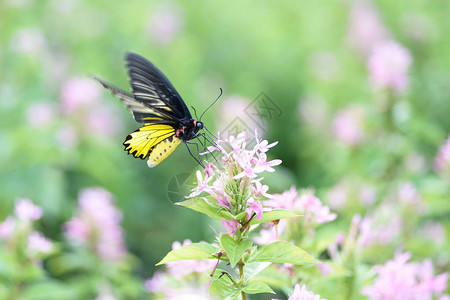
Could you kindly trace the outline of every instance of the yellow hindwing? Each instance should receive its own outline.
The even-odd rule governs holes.
[[[175,130],[171,125],[158,124],[144,124],[144,126],[138,129],[129,135],[128,136],[123,144],[124,144],[126,151],[136,157],[143,159],[150,155],[153,151],[156,146],[165,140],[170,140],[172,150],[170,152],[177,146],[180,141],[181,140],[175,137],[174,138]],[[175,144],[177,145],[173,144],[174,139],[179,141]],[[163,160],[160,158],[159,162]],[[166,155],[164,158],[168,156]]]
[[[180,143],[181,139],[178,138],[174,136],[170,136],[172,137],[167,138],[155,146],[149,156],[147,163],[150,168],[154,167],[157,165],[170,155]]]

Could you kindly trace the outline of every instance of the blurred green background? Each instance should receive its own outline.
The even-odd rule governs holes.
[[[221,87],[224,92],[222,98],[204,117],[205,124],[213,132],[226,128],[238,115],[250,128],[254,123],[240,114],[263,91],[282,111],[281,115],[266,119],[261,132],[267,140],[280,142],[269,154],[284,161],[276,173],[266,180],[273,193],[281,192],[295,184],[299,187],[313,186],[327,204],[327,192],[343,179],[370,182],[380,191],[388,189],[390,181],[412,180],[424,194],[436,194],[436,181],[446,198],[431,197],[431,217],[442,221],[448,217],[448,178],[440,181],[432,168],[434,157],[450,132],[450,43],[449,28],[450,2],[418,0],[360,2],[356,1],[197,1],[165,1],[1,0],[0,5],[0,217],[2,221],[12,210],[16,198],[27,197],[44,208],[44,217],[39,226],[46,235],[54,239],[62,239],[61,225],[71,217],[77,204],[78,192],[85,187],[100,186],[111,192],[124,216],[123,223],[128,249],[139,258],[138,272],[149,277],[155,270],[154,264],[170,249],[174,240],[212,240],[214,232],[198,214],[174,205],[168,194],[169,185],[176,175],[193,174],[198,167],[182,145],[158,167],[150,170],[145,162],[125,154],[122,143],[127,135],[139,126],[121,103],[90,78],[94,75],[128,91],[129,85],[123,59],[126,51],[133,51],[149,59],[165,73],[188,105],[202,112],[217,96]],[[406,90],[399,93],[373,87],[369,79],[367,41],[355,39],[355,10],[362,3],[375,12],[386,36],[408,49],[412,62],[408,72],[409,84]],[[357,144],[345,145],[334,135],[333,118],[338,110],[355,104],[365,111],[360,125],[365,138]],[[417,154],[424,166],[420,172],[412,172],[403,167],[403,159]],[[361,208],[351,208],[343,213],[345,219]]]

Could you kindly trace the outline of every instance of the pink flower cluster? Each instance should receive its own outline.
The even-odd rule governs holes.
[[[74,240],[83,245],[93,248],[100,257],[107,261],[115,261],[121,259],[126,253],[122,230],[120,224],[122,217],[121,212],[114,207],[112,196],[109,192],[101,188],[90,188],[82,191],[79,197],[79,209],[76,215],[64,225],[64,230],[67,237]]]
[[[201,172],[197,170],[197,185],[192,191],[188,198],[196,197],[204,192],[217,201],[217,204],[228,210],[235,215],[245,211],[247,215],[248,220],[255,216],[260,220],[262,215],[263,209],[260,199],[261,195],[270,199],[271,195],[267,193],[269,187],[261,183],[262,178],[258,178],[259,174],[265,172],[274,172],[273,166],[279,165],[282,161],[278,159],[268,161],[266,153],[269,149],[277,144],[277,142],[270,144],[265,140],[259,140],[255,130],[256,145],[250,150],[246,150],[247,142],[247,137],[244,131],[236,137],[232,136],[225,140],[218,140],[216,146],[209,147],[209,151],[218,151],[223,155],[221,160],[222,164],[218,167],[210,162],[204,170],[204,177]],[[222,223],[230,234],[233,234],[239,227],[238,221],[233,220],[223,220]],[[226,147],[231,147],[230,151],[225,150]]]
[[[314,294],[313,292],[306,290],[306,285],[304,285],[296,284],[294,288],[293,294],[287,299],[290,300],[326,300],[328,299],[321,298],[320,295]],[[273,299],[271,300],[275,300],[277,299]]]
[[[294,185],[291,189],[281,194],[274,194],[272,199],[265,201],[264,204],[274,208],[281,208],[303,215],[304,221],[307,226],[311,226],[315,224],[320,224],[332,221],[337,218],[337,214],[331,213],[329,207],[322,204],[322,202],[310,192],[303,194],[300,197]]]
[[[51,241],[42,235],[42,233],[32,230],[30,231],[32,222],[41,219],[42,215],[42,209],[38,206],[34,205],[29,199],[23,198],[25,199],[17,199],[15,207],[15,217],[11,216],[7,217],[7,219],[0,224],[0,240],[6,241],[17,235],[22,236],[21,230],[25,230],[27,241],[27,250],[29,254],[33,255],[37,253],[49,253],[53,250],[53,245]],[[20,222],[25,223],[26,227],[19,226]]]
[[[374,87],[381,89],[387,88],[399,92],[404,92],[408,85],[409,80],[408,73],[409,68],[412,62],[411,56],[408,50],[394,41],[386,41],[374,47],[368,62],[368,65],[370,73],[370,79]]]
[[[446,141],[440,148],[435,158],[434,163],[434,169],[436,172],[440,172],[445,170],[449,170],[450,172],[450,134],[448,138]]]
[[[372,286],[365,287],[362,291],[362,294],[367,296],[372,300],[383,300],[388,299],[397,300],[431,300],[433,296],[437,297],[446,290],[448,277],[448,272],[435,276],[432,263],[428,258],[421,263],[407,263],[411,257],[410,253],[397,254],[394,259],[387,262],[386,264],[376,267],[377,277],[374,281]]]
[[[203,282],[195,282],[196,276],[188,276],[190,275],[209,273],[213,270],[216,263],[215,260],[202,259],[204,260],[185,260],[167,263],[167,272],[157,271],[152,278],[145,281],[145,287],[148,292],[155,293],[163,293],[169,300],[173,297],[178,297],[190,295],[200,295],[207,296],[207,281]],[[185,240],[182,244],[176,241],[172,245],[173,250],[192,244],[191,240]],[[187,298],[179,298],[183,300]]]
[[[337,112],[334,118],[332,126],[333,132],[337,139],[349,146],[359,145],[364,139],[364,134],[365,113],[362,107],[354,105],[342,109]]]
[[[374,6],[370,1],[353,1],[350,16],[350,21],[349,36],[351,44],[355,46],[368,60],[367,64],[369,69],[371,82],[374,88],[379,89],[388,89],[400,93],[406,90],[409,81],[408,70],[412,62],[410,52],[391,38],[391,35],[382,23],[378,12]]]

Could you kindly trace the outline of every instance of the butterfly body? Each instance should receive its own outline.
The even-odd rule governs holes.
[[[149,167],[154,167],[170,155],[181,142],[187,143],[196,137],[199,130],[203,129],[203,123],[193,119],[188,108],[178,93],[163,73],[147,60],[138,54],[128,53],[126,57],[128,71],[132,89],[132,93],[125,92],[97,78],[99,82],[121,100],[132,112],[135,120],[144,124],[135,131],[129,134],[124,142],[125,151],[137,158],[146,159]]]

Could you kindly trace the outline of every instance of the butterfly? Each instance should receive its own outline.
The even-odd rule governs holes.
[[[185,143],[190,154],[199,164],[203,166],[200,160],[193,155],[188,144],[194,144],[198,148],[198,144],[189,141],[205,134],[198,134],[204,127],[204,123],[193,119],[191,113],[178,93],[165,75],[147,59],[135,53],[127,53],[125,57],[132,93],[126,92],[98,78],[94,78],[104,87],[121,100],[131,111],[135,120],[144,125],[127,136],[123,144],[127,152],[137,158],[148,159],[147,163],[150,168],[155,167],[170,155],[181,142]]]

